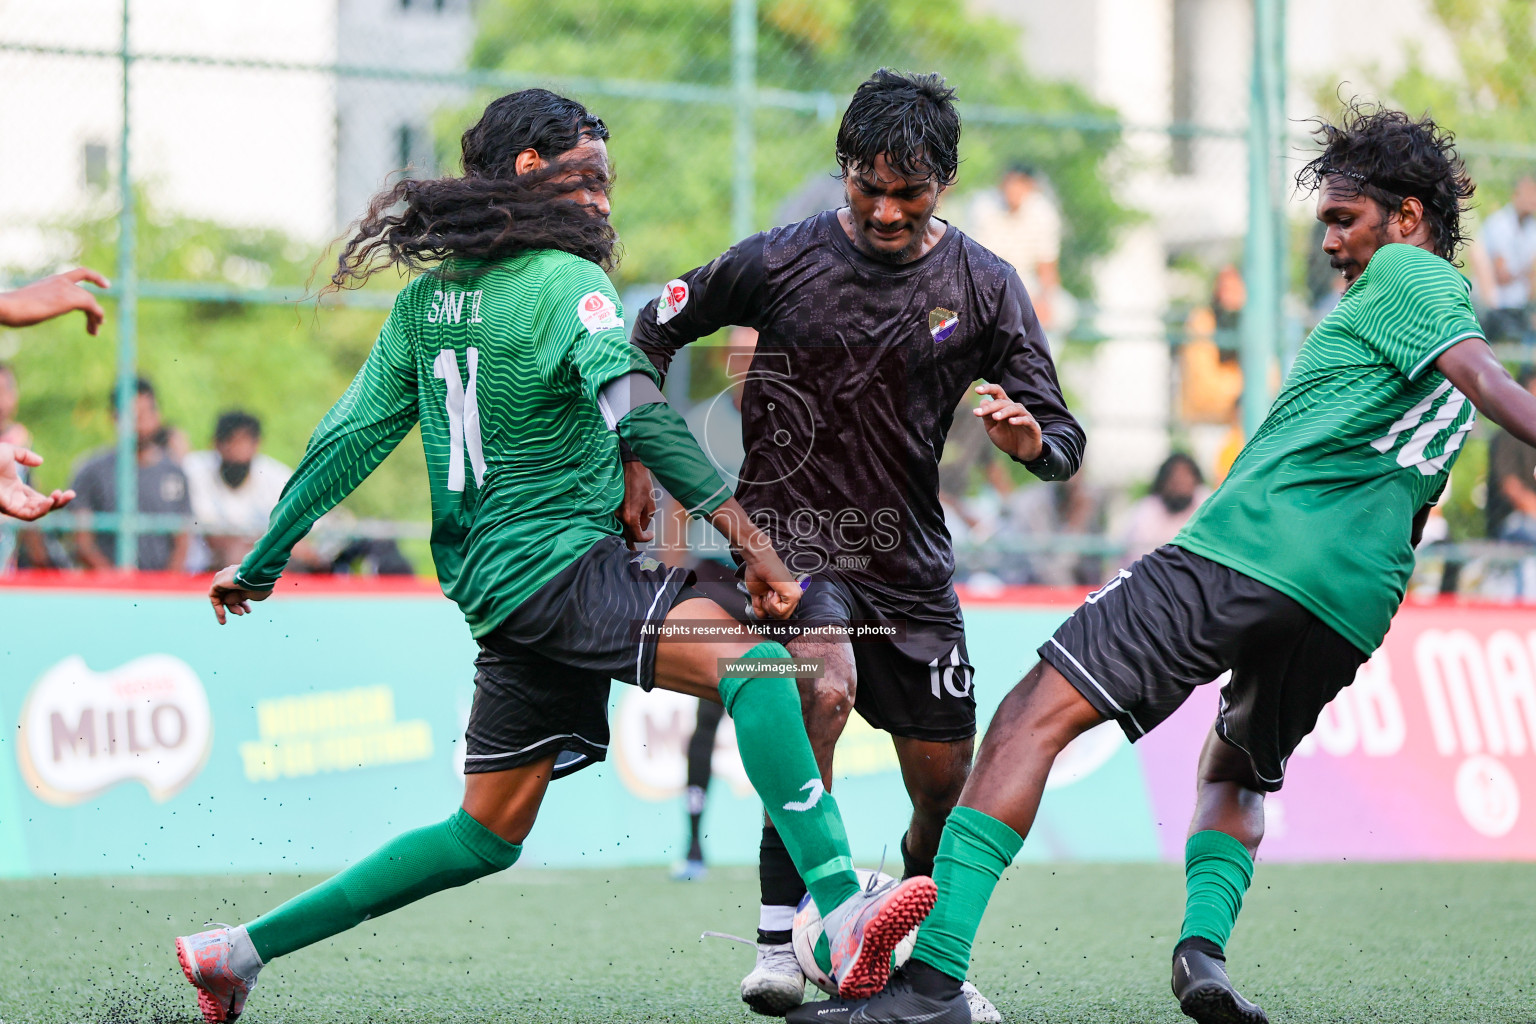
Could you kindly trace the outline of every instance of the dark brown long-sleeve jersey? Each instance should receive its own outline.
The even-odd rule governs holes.
[[[1044,480],[1062,479],[1075,473],[1081,463],[1085,434],[1064,403],[1048,346],[1021,281],[1011,266],[951,225],[932,250],[910,264],[884,264],[859,253],[831,210],[804,221],[750,236],[704,267],[685,273],[638,313],[633,340],[664,374],[680,347],[729,325],[751,326],[761,332],[742,398],[745,456],[736,495],[796,572],[831,574],[903,604],[948,587],[954,568],[953,550],[939,501],[938,466],[955,410],[977,379],[995,382],[1030,411],[1042,428],[1045,452],[1026,467]]]

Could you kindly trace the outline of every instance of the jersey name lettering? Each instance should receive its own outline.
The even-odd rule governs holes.
[[[428,323],[460,323],[467,306],[469,314],[468,322],[477,324],[482,322],[480,312],[483,290],[477,289],[469,292],[453,290],[435,290],[427,317]]]

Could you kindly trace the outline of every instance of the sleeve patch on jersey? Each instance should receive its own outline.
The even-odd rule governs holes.
[[[681,312],[689,300],[689,288],[686,282],[679,279],[674,279],[666,284],[659,299],[656,314],[658,324],[665,324]]]
[[[624,324],[612,300],[598,290],[584,295],[577,303],[577,317],[590,334],[617,328],[623,329]]]

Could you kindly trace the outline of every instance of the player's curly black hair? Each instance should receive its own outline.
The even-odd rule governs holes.
[[[1469,239],[1462,232],[1462,214],[1468,209],[1475,187],[1454,147],[1454,135],[1426,116],[1416,120],[1403,112],[1352,100],[1337,125],[1318,120],[1313,133],[1324,145],[1323,152],[1304,166],[1296,175],[1296,187],[1309,194],[1321,187],[1325,178],[1336,177],[1335,191],[1344,199],[1363,195],[1377,203],[1387,217],[1396,214],[1405,198],[1416,198],[1423,204],[1425,220],[1433,233],[1435,253],[1452,262]]]
[[[956,181],[961,121],[954,103],[955,89],[948,88],[942,75],[905,73],[881,67],[856,90],[844,114],[836,139],[836,158],[845,173],[849,167],[873,168],[877,156],[884,155],[890,167],[903,177],[914,180],[932,178],[945,188]]]
[[[543,89],[528,89],[500,97],[488,105],[479,121],[462,135],[463,176],[422,180],[406,179],[376,195],[340,253],[331,288],[358,286],[375,272],[391,265],[418,271],[449,257],[502,258],[533,249],[558,249],[610,268],[616,260],[617,237],[607,218],[566,197],[578,190],[606,191],[611,185],[606,166],[553,162],[587,140],[607,140],[608,127],[581,104]],[[518,176],[514,168],[517,155],[531,147],[548,163],[541,169]]]

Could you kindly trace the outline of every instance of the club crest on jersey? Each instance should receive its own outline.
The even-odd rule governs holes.
[[[674,279],[666,284],[659,299],[656,314],[658,324],[665,324],[681,312],[689,300],[689,289],[687,283],[679,279]]]
[[[623,328],[623,322],[612,300],[600,292],[594,290],[578,300],[577,317],[591,334],[615,328]]]
[[[959,317],[956,312],[941,307],[937,307],[929,313],[928,324],[929,330],[936,343],[945,341],[953,334],[958,325]]]

